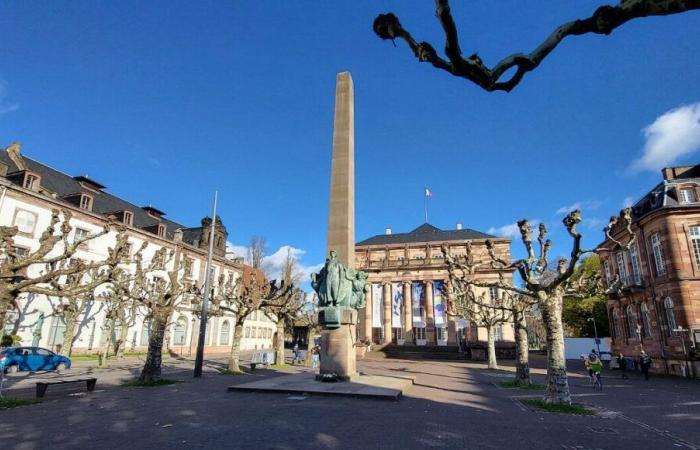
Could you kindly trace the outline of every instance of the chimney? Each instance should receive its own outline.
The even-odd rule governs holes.
[[[463,228],[463,226],[461,222],[458,222],[456,225],[456,229],[458,230],[462,230]]]
[[[385,235],[391,235],[392,233],[392,229],[390,228],[385,228]]]

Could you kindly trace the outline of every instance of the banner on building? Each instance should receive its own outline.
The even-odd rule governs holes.
[[[424,292],[424,284],[421,282],[413,282],[411,287],[412,289],[412,313],[414,327],[419,328],[425,327],[425,318],[422,312],[422,307],[425,303]]]
[[[393,328],[402,328],[401,317],[402,317],[403,301],[403,291],[401,283],[392,283],[392,315],[391,320]]]
[[[383,289],[382,285],[378,283],[374,283],[372,286],[372,327],[378,328],[382,328],[383,302]]]
[[[433,298],[434,306],[435,322],[435,326],[440,328],[445,327],[447,322],[446,317],[446,306],[442,291],[444,284],[442,281],[433,281]]]

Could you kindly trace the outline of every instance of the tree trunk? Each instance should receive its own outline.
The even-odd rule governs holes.
[[[171,325],[173,313],[171,312],[167,317],[165,322],[165,326],[163,338],[162,342],[163,346],[162,351],[165,351],[169,355],[171,351],[170,343]]]
[[[487,340],[488,362],[488,369],[498,369],[497,358],[496,360],[495,339],[495,331],[492,325],[487,325]]]
[[[231,372],[241,372],[240,365],[240,346],[243,333],[243,325],[244,319],[237,320],[235,325],[229,360],[227,369]]]
[[[514,328],[516,351],[516,368],[515,383],[517,384],[530,385],[531,381],[529,365],[529,356],[528,337],[524,312],[518,308],[515,308],[513,312]]]
[[[547,372],[547,386],[544,399],[545,403],[556,404],[571,404],[571,399],[567,376],[562,318],[562,295],[556,294],[541,302],[542,314],[546,333],[548,365]]]
[[[109,353],[110,348],[112,344],[113,321],[109,320],[105,320],[104,331],[107,337],[106,336],[105,344],[100,350],[98,366],[101,367],[107,367],[107,361]]]
[[[276,351],[276,365],[281,366],[285,365],[285,330],[284,321],[282,320],[277,322],[277,339],[275,353]]]
[[[120,334],[118,340],[118,346],[116,346],[115,354],[117,358],[123,358],[126,345],[128,338],[129,329],[127,321],[120,319],[121,323]]]
[[[64,313],[63,318],[65,324],[65,328],[63,340],[63,344],[61,348],[60,354],[64,356],[70,356],[71,354],[76,332],[77,324],[77,314],[71,313]]]
[[[161,378],[162,355],[163,347],[163,341],[168,320],[154,316],[150,327],[148,350],[145,363],[140,375],[139,380],[143,382],[153,382]]]

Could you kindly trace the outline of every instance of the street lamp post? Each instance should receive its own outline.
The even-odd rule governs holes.
[[[594,317],[590,317],[586,320],[593,323],[595,340],[596,345],[598,354],[600,358],[601,351],[600,353],[600,341],[598,337],[597,328],[596,323]]]
[[[199,337],[197,345],[194,372],[194,377],[202,377],[204,347],[206,331],[208,305],[212,275],[211,272],[213,248],[215,236],[216,219],[217,193],[215,190],[213,202],[212,220],[210,228],[209,245],[208,253],[205,271],[205,280],[204,291],[202,301],[201,319],[199,333]]]

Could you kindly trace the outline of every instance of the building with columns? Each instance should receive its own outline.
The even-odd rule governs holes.
[[[147,265],[162,248],[181,252],[185,258],[183,279],[188,283],[204,285],[206,259],[212,220],[206,216],[198,227],[188,227],[169,219],[164,212],[151,205],[139,206],[109,193],[104,185],[85,175],[73,176],[63,173],[22,154],[18,143],[0,151],[0,226],[19,228],[12,244],[13,252],[20,255],[35,251],[39,246],[39,238],[49,224],[53,209],[71,213],[69,241],[102,230],[110,217],[122,224],[128,235],[128,252],[133,253],[145,242],[144,260]],[[57,351],[64,345],[65,322],[61,313],[65,299],[36,294],[21,294],[6,319],[3,334],[19,336],[20,345],[45,347]],[[113,323],[111,327],[106,327],[105,309],[99,296],[92,296],[78,320],[77,331],[73,344],[73,353],[96,352],[108,342],[108,328],[114,343],[126,326],[126,340],[124,344],[127,351],[144,351],[148,346],[149,322],[145,308],[138,308],[127,324]],[[186,355],[194,352],[197,345],[199,325],[198,312],[202,304],[191,298],[184,298],[179,303],[166,334],[171,351]],[[276,334],[276,324],[262,313],[257,312],[245,320],[241,349],[271,348]],[[243,262],[226,256],[228,232],[221,219],[217,216],[214,240],[213,270],[215,281],[220,276],[235,279],[243,272]],[[208,321],[205,346],[207,353],[228,352],[232,342],[236,316],[230,313],[212,315]],[[116,232],[85,242],[74,256],[85,261],[104,260],[110,247],[114,245]],[[29,266],[28,277],[37,276],[42,266]],[[173,261],[169,261],[163,269],[172,270]],[[209,204],[202,204],[202,210],[208,210]]]
[[[651,371],[684,376],[700,376],[700,355],[697,350],[700,346],[700,165],[666,168],[661,171],[664,179],[632,206],[632,233],[636,237],[628,250],[617,243],[627,244],[631,236],[624,226],[618,225],[611,233],[615,240],[607,239],[601,244],[599,254],[607,286],[607,303],[612,341],[611,346],[614,353],[620,352],[627,357],[638,359],[641,349],[652,357]]]
[[[452,255],[464,255],[469,242],[475,257],[486,257],[487,253],[485,243],[488,238],[495,244],[497,254],[506,260],[510,260],[510,240],[463,228],[459,223],[455,230],[443,230],[426,223],[411,231],[406,233],[392,233],[392,229],[386,229],[385,233],[371,237],[356,244],[355,251],[355,268],[368,274],[368,288],[366,292],[366,307],[360,313],[358,334],[361,339],[369,339],[375,343],[394,343],[399,345],[438,346],[457,345],[458,338],[465,337],[467,342],[487,341],[486,330],[466,318],[456,318],[447,315],[442,291],[444,284],[448,279],[448,273],[441,249],[442,245],[446,245]],[[501,270],[490,268],[478,269],[473,276],[482,281],[498,281]],[[513,341],[513,324],[504,324],[496,329],[496,340]],[[506,280],[512,280],[512,271],[502,271]],[[498,296],[497,290],[493,289],[487,295]]]

